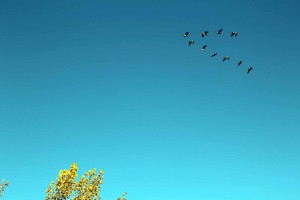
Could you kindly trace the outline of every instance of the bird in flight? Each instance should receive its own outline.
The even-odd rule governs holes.
[[[183,37],[188,37],[189,32],[185,32],[183,35]]]
[[[220,34],[221,34],[221,33],[223,29],[221,29],[215,33]]]
[[[207,45],[204,45],[201,49],[201,51],[205,51],[205,49]]]
[[[253,70],[253,67],[249,67],[247,71],[247,75],[248,74]]]
[[[223,58],[223,63],[225,60],[229,60],[229,57],[227,56]]]
[[[207,36],[208,32],[209,31],[205,31],[202,33],[202,37]]]
[[[217,56],[220,57],[220,61],[222,59],[223,62],[231,60],[229,56],[218,55],[218,53],[216,52],[211,52],[211,54],[210,54],[212,58]],[[216,29],[214,30],[218,30],[214,32],[213,30],[212,34],[216,34],[218,35],[225,34],[221,32],[223,32],[223,28],[219,28],[221,29]],[[191,39],[194,39],[192,38],[187,38],[188,44],[189,46],[194,45],[195,45],[195,41]],[[251,66],[250,65],[247,69],[246,73],[248,74],[253,71],[254,68]],[[236,63],[238,67],[242,65],[242,64],[245,65],[242,60],[236,60]],[[209,32],[207,31],[205,31],[201,33],[202,38],[207,37]],[[207,44],[204,44],[200,50],[202,52],[206,52]],[[237,37],[238,33],[236,32],[230,32],[230,36],[233,37]],[[190,32],[184,32],[185,33],[181,35],[184,37],[189,37]],[[211,48],[210,46],[209,50]],[[196,44],[198,44],[197,42]],[[218,61],[218,58],[217,59]]]
[[[236,37],[237,36],[237,32],[231,32],[231,37],[235,36]]]
[[[194,44],[194,40],[190,40],[189,42],[189,46],[192,44]]]
[[[217,56],[217,53],[214,53],[214,54],[210,56],[213,57]]]

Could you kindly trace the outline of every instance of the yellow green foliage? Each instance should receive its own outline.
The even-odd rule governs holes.
[[[1,184],[0,182],[0,197],[2,197],[4,189],[9,185],[9,182],[8,182],[3,179],[2,182]]]
[[[127,200],[125,197],[125,195],[128,193],[124,192],[122,196],[119,198],[116,199],[119,200]]]
[[[55,184],[53,181],[50,184],[50,185],[46,191],[46,196],[45,200],[100,200],[100,190],[104,177],[104,171],[100,170],[98,174],[96,172],[96,168],[89,170],[83,175],[79,181],[75,181],[76,177],[77,179],[78,164],[72,163],[69,170],[63,169],[65,170],[60,170]],[[2,195],[4,190],[10,183],[4,180],[0,184],[0,198]],[[126,192],[120,197],[116,200],[128,200],[124,197],[127,193]]]
[[[101,169],[97,175],[96,173],[96,169],[90,170],[83,175],[81,179],[77,182],[74,180],[77,178],[78,164],[72,163],[69,170],[60,170],[56,183],[51,182],[49,187],[46,191],[46,200],[100,200],[100,189],[104,178],[103,174],[105,172]]]

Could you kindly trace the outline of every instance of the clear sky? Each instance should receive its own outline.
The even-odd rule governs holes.
[[[60,169],[68,169],[72,162],[79,163],[79,177],[90,168],[104,169],[105,175],[102,191],[102,200],[114,200],[125,191],[129,200],[177,200],[190,199],[213,200],[300,200],[300,57],[299,0],[210,1],[168,0],[136,1],[56,0],[49,1],[37,0],[1,0],[0,8],[0,179],[4,178],[11,183],[5,191],[3,200],[44,200],[46,188],[57,176]],[[238,36],[232,39],[229,35],[231,31],[238,31]],[[196,45],[188,47],[189,38],[194,39]],[[210,32],[206,38],[201,38],[201,33],[206,30]],[[227,54],[231,59],[223,63],[221,58]],[[247,76],[246,71],[250,65],[255,69]],[[191,32],[188,39],[181,36],[185,31]],[[208,45],[205,53],[199,50],[204,44]],[[216,51],[220,54],[215,59],[209,56]],[[214,33],[223,27],[222,36]],[[244,61],[239,68],[236,63],[240,59]]]

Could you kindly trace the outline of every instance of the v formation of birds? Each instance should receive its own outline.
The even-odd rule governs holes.
[[[236,32],[230,32],[230,37],[237,37],[238,33]],[[205,31],[201,34],[202,38],[203,38],[208,36],[208,31]],[[228,56],[224,56],[222,60],[224,61],[222,62],[229,61],[230,57]],[[189,43],[189,47],[190,46],[195,44],[194,40],[189,40],[188,45]],[[247,70],[247,74],[249,74],[253,69],[254,68],[250,66]],[[189,33],[191,32],[185,32],[183,35],[184,38],[189,37]],[[216,31],[217,36],[218,35],[222,34],[223,29],[219,29],[221,30]],[[244,61],[240,60],[237,62],[237,66],[240,66],[243,62]],[[205,45],[199,50],[204,51],[205,51],[207,46],[208,45]],[[219,54],[216,52],[212,54],[211,57],[215,57]]]

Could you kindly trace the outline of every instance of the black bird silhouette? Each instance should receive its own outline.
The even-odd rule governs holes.
[[[223,63],[225,60],[229,60],[229,57],[227,56],[223,58]]]
[[[205,49],[207,45],[204,45],[201,49],[201,51],[205,51]]]
[[[194,44],[194,40],[190,40],[189,42],[189,46],[192,44]]]
[[[215,33],[220,34],[221,34],[221,33],[223,29],[221,29]]]
[[[213,57],[217,56],[217,53],[214,53],[214,54],[210,56]]]
[[[242,61],[240,61],[236,64],[238,64],[239,67],[242,63]]]
[[[183,35],[183,37],[188,37],[189,32],[185,32]]]
[[[202,33],[202,37],[207,36],[208,32],[209,31],[205,31]]]
[[[247,71],[247,74],[251,73],[249,72],[253,70],[253,67],[249,67]]]
[[[234,36],[236,37],[237,36],[237,32],[231,32],[231,37]]]

